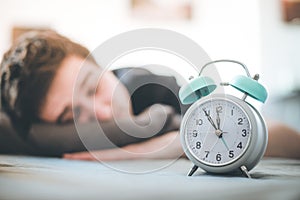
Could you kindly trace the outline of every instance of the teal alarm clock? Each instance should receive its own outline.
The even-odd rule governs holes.
[[[186,112],[182,120],[180,129],[181,141],[184,151],[188,158],[193,162],[194,166],[188,174],[190,177],[199,167],[210,173],[224,174],[231,173],[242,173],[251,178],[249,171],[255,167],[264,154],[267,144],[268,134],[266,124],[262,116],[258,110],[245,99],[249,96],[263,103],[267,100],[267,92],[264,86],[258,82],[258,73],[252,78],[247,67],[243,63],[232,60],[217,60],[205,64],[201,69],[198,77],[194,78],[187,84],[181,87],[179,91],[179,98],[183,104],[192,104]],[[246,75],[236,75],[233,80],[227,83],[220,83],[219,87],[230,86],[244,93],[243,97],[239,98],[230,94],[213,93],[217,85],[211,77],[201,75],[203,70],[212,64],[219,62],[229,62],[238,64],[244,68]]]

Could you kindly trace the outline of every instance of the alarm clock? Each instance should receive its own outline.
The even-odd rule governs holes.
[[[266,124],[262,116],[258,110],[245,99],[249,96],[263,103],[267,100],[267,92],[264,86],[257,82],[259,75],[257,74],[252,78],[247,67],[243,63],[233,60],[217,60],[205,64],[201,69],[198,77],[194,78],[187,84],[181,87],[179,91],[179,98],[183,104],[192,104],[184,115],[180,128],[181,142],[182,146],[187,157],[195,164],[187,176],[191,176],[199,167],[207,172],[220,174],[237,173],[244,174],[251,179],[249,171],[255,167],[264,154],[267,144],[268,134]],[[230,86],[244,93],[243,97],[239,98],[230,94],[213,93],[217,86],[211,77],[201,75],[204,69],[212,64],[219,62],[231,62],[243,67],[247,75],[236,75],[233,80],[227,83],[221,82],[219,87]]]

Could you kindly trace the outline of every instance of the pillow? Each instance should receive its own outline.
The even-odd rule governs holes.
[[[13,129],[9,118],[4,112],[0,111],[0,153],[3,154],[37,154],[38,151],[31,145],[17,134],[17,132]]]

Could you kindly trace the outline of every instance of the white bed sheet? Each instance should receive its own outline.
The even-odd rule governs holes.
[[[132,172],[143,172],[148,169],[155,169],[155,167],[160,167],[168,163],[172,164],[162,169],[149,173],[144,173],[138,174],[121,172],[98,162],[78,161],[73,161],[56,158],[50,158],[23,156],[18,156],[0,155],[0,199],[53,199],[144,199],[226,199],[264,199],[269,200],[281,199],[288,200],[286,199],[296,200],[300,199],[300,160],[276,159],[263,159],[256,168],[250,172],[254,178],[214,176],[205,173],[199,169],[192,178],[185,176],[192,166],[191,162],[185,159],[180,159],[174,162],[167,160],[146,160],[113,162],[108,164],[124,171],[128,170]]]

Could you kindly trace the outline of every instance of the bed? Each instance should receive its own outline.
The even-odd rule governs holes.
[[[190,161],[183,158],[176,160],[147,160],[123,161],[103,163],[97,162],[68,160],[57,158],[25,156],[0,155],[0,199],[29,199],[33,200],[50,199],[157,199],[258,199],[268,199],[273,200],[277,199],[292,200],[296,200],[300,199],[300,160],[295,160],[272,158],[264,158],[251,172],[252,180],[244,177],[228,176],[217,176],[208,174],[203,171],[199,170],[191,177],[185,176],[192,165]]]

